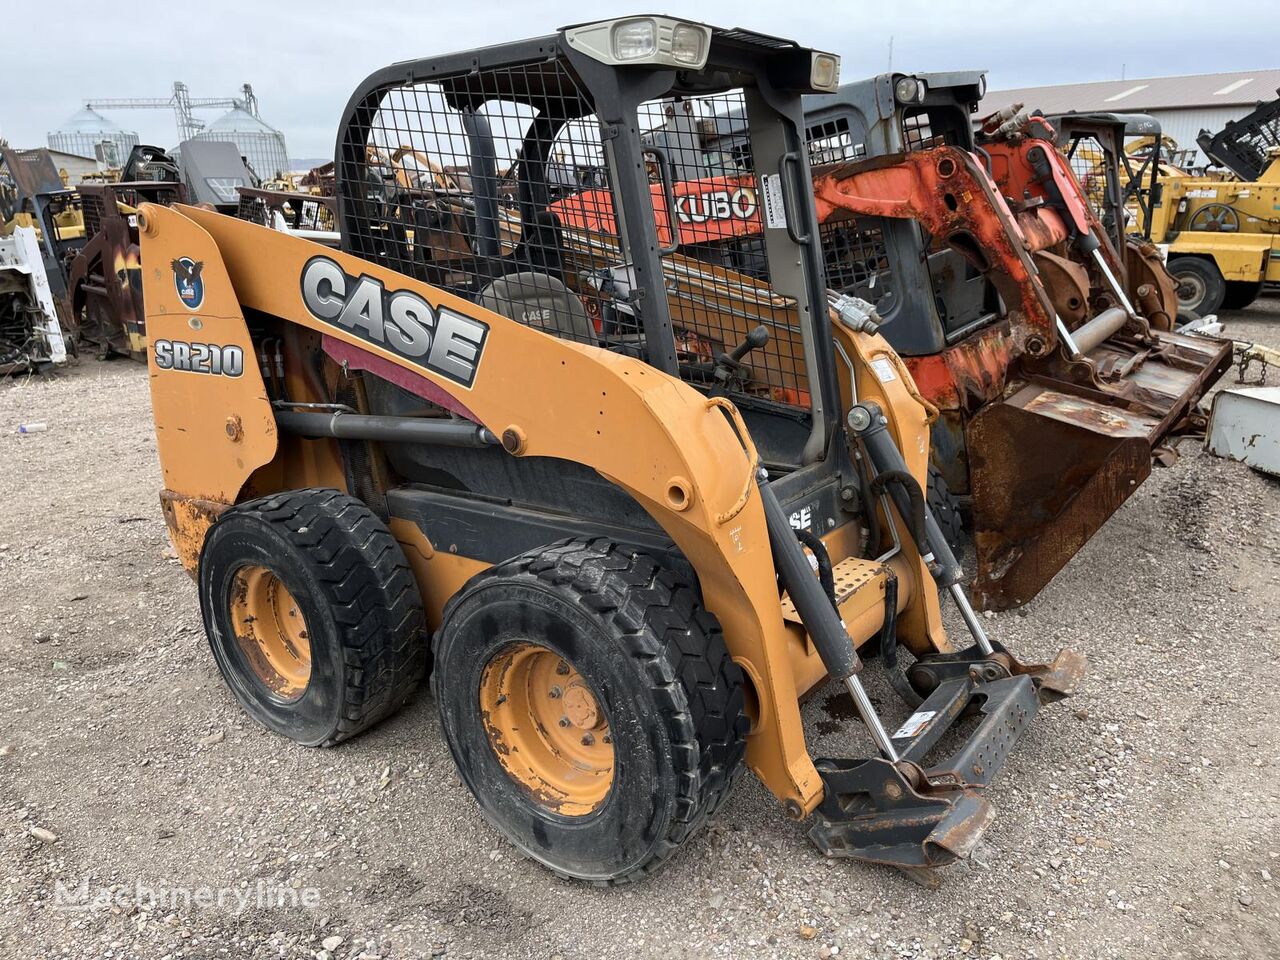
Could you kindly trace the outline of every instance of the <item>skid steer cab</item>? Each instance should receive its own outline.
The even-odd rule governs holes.
[[[828,283],[875,304],[885,337],[903,356],[922,394],[941,411],[933,432],[934,501],[944,514],[952,501],[968,508],[978,564],[975,592],[979,605],[1000,610],[1031,600],[1150,474],[1153,458],[1172,459],[1167,440],[1183,430],[1204,428],[1195,405],[1231,362],[1229,346],[1171,332],[1177,312],[1177,288],[1148,239],[1126,234],[1118,151],[1104,117],[1074,118],[1061,138],[1051,123],[1017,105],[976,120],[986,82],[983,73],[885,74],[806,100],[809,139]],[[1090,174],[1085,188],[1076,174]]]
[[[744,761],[826,853],[915,868],[941,865],[968,854],[992,815],[983,791],[1043,702],[1069,693],[1083,665],[1069,652],[1049,666],[1024,665],[983,633],[959,584],[961,571],[923,497],[929,451],[928,410],[904,365],[853,303],[829,310],[804,140],[802,96],[837,88],[838,58],[775,37],[648,15],[570,27],[536,39],[396,65],[374,74],[351,97],[335,147],[341,250],[189,206],[143,208],[140,221],[154,411],[164,478],[163,507],[178,554],[197,580],[211,651],[235,697],[263,725],[307,745],[334,745],[398,709],[427,677],[460,775],[489,819],[520,849],[562,875],[601,883],[639,879],[669,857],[726,798]],[[746,118],[753,228],[762,239],[762,268],[749,276],[696,257],[704,233],[682,221],[671,178],[674,149],[647,140],[675,111],[711,126],[731,111]],[[799,698],[831,676],[847,686],[871,741],[833,760],[811,757],[800,721]],[[862,651],[878,655],[902,700],[901,723],[875,707],[861,685]],[[939,625],[939,590],[958,602],[974,637],[953,647]]]

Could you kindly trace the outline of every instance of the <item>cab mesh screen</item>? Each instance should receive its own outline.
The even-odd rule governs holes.
[[[557,336],[646,359],[643,294],[631,264],[628,236],[620,236],[618,187],[590,94],[565,61],[548,60],[390,85],[374,92],[356,112],[340,143],[337,178],[343,201],[343,248]],[[808,405],[795,304],[771,291],[761,234],[760,202],[745,135],[736,135],[724,118],[744,102],[739,95],[647,103],[638,111],[653,225],[661,246],[665,291],[682,378],[711,387],[717,355],[738,345],[760,323],[771,329],[769,345],[750,354],[747,373],[730,383],[729,390],[789,404]]]

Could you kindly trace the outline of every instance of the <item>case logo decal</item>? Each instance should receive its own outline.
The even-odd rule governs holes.
[[[434,307],[418,294],[408,290],[387,290],[382,282],[370,276],[351,277],[336,261],[324,256],[315,256],[306,263],[301,273],[301,291],[304,305],[315,318],[354,334],[362,340],[386,349],[416,364],[468,388],[472,386],[480,364],[489,328],[487,324],[444,307]]]
[[[188,257],[171,260],[175,288],[178,296],[185,306],[192,310],[198,310],[203,302],[205,289],[202,277],[203,262],[195,261]]]

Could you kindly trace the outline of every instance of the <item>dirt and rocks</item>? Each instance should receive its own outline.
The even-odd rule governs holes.
[[[941,889],[931,892],[888,870],[824,860],[749,776],[710,826],[653,879],[623,890],[598,890],[560,881],[518,856],[486,822],[455,775],[428,695],[362,738],[333,750],[303,750],[254,726],[226,692],[204,642],[193,585],[171,554],[156,499],[160,484],[144,369],[132,364],[85,361],[53,377],[0,383],[0,957],[155,958],[562,957],[1031,958],[1280,957],[1280,625],[1280,483],[1186,444],[1175,468],[1158,470],[1043,594],[1025,609],[987,620],[992,635],[1032,659],[1070,643],[1090,657],[1091,671],[1078,697],[1045,709],[989,794],[999,816],[970,862],[949,869]],[[804,710],[815,754],[854,755],[867,741],[834,686],[811,697]],[[1230,326],[1236,335],[1280,346],[1280,299],[1266,299]],[[871,689],[893,722],[902,711],[885,685]],[[18,437],[19,422],[47,421],[47,432]]]

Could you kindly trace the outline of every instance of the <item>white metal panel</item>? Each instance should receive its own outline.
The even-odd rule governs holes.
[[[16,227],[8,238],[0,238],[0,268],[17,271],[27,275],[31,295],[42,314],[42,321],[35,325],[37,332],[43,333],[48,355],[37,359],[61,363],[66,362],[66,347],[43,262],[36,230],[31,227]]]
[[[1222,390],[1215,397],[1207,442],[1209,450],[1216,455],[1241,461],[1257,470],[1280,476],[1280,387],[1237,387]]]

